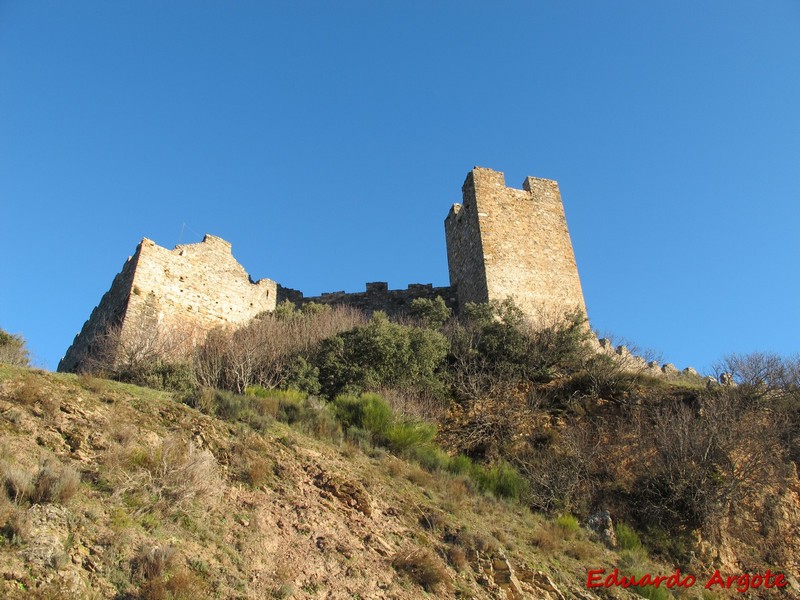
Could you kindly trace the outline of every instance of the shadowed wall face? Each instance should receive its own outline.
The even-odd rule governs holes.
[[[536,316],[543,310],[549,314],[576,308],[586,311],[576,264],[557,181],[527,177],[521,190],[506,187],[503,173],[476,167],[468,175],[463,187],[463,204],[453,206],[445,222],[451,284],[457,291],[459,306],[467,302],[483,302],[511,297],[527,315]]]

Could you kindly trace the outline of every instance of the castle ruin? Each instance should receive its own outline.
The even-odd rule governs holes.
[[[468,302],[484,302],[512,298],[525,314],[533,317],[543,311],[558,313],[575,309],[586,310],[557,181],[526,177],[521,190],[506,187],[503,173],[477,166],[468,174],[462,189],[462,203],[453,205],[445,221],[450,287],[434,287],[430,284],[410,284],[406,290],[390,290],[385,282],[368,283],[364,292],[354,293],[336,292],[310,297],[265,278],[254,283],[232,254],[229,242],[208,234],[201,243],[180,245],[169,251],[144,238],[115,279],[58,365],[58,372],[79,372],[87,369],[102,337],[110,327],[117,327],[120,339],[148,332],[179,330],[195,343],[216,326],[241,326],[260,313],[274,310],[277,304],[287,299],[297,305],[310,302],[351,305],[369,312],[381,310],[395,316],[405,313],[413,298],[441,298],[456,312]]]

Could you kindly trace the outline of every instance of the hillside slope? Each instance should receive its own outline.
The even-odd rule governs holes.
[[[588,569],[624,569],[670,574],[673,567],[650,564],[640,552],[609,550],[568,519],[551,522],[516,503],[500,501],[475,491],[469,479],[439,472],[433,474],[378,449],[363,450],[334,436],[310,435],[274,420],[258,428],[213,418],[176,401],[170,394],[98,379],[0,366],[0,473],[6,493],[0,495],[0,596],[12,598],[422,598],[638,598],[620,587],[604,589],[598,597],[585,587]],[[702,585],[685,591],[683,597],[701,597]]]

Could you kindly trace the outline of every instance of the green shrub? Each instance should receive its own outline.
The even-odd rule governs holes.
[[[310,395],[319,395],[321,391],[321,386],[319,380],[319,369],[301,356],[297,356],[285,370],[283,380],[280,385],[284,389],[292,388],[306,393]]]
[[[269,427],[272,421],[269,403],[263,398],[251,396],[244,396],[221,390],[214,390],[189,399],[189,403],[193,405],[203,404],[203,410],[228,421],[245,423],[255,430],[264,431]]]
[[[615,531],[617,539],[620,549],[625,550],[638,550],[642,545],[639,537],[635,530],[626,524],[621,522],[616,524]]]
[[[386,401],[380,395],[367,393],[359,396],[349,395],[341,395],[336,397],[333,402],[335,413],[345,429],[354,428],[362,429],[368,432],[373,443],[383,443],[392,424],[393,417],[391,409]]]
[[[129,373],[127,378],[122,378],[138,385],[150,388],[178,392],[189,392],[195,389],[197,385],[193,365],[186,363],[159,360],[137,372]]]
[[[573,534],[578,532],[580,526],[577,518],[570,514],[564,514],[559,516],[556,520],[556,524],[566,533]]]
[[[459,475],[467,475],[471,473],[474,467],[472,460],[464,455],[460,454],[451,458],[448,463],[446,469],[448,472]]]
[[[387,439],[389,447],[397,453],[403,454],[411,452],[413,449],[433,444],[438,430],[434,424],[421,421],[407,421],[394,424],[387,433]]]
[[[426,469],[432,472],[445,469],[450,461],[449,455],[445,452],[436,444],[428,444],[414,447],[408,452],[408,456],[417,462]]]
[[[446,305],[444,300],[439,295],[434,299],[417,298],[412,301],[409,308],[409,316],[417,321],[423,326],[427,328],[438,329],[452,316],[452,312]]]
[[[535,322],[529,322],[519,308],[510,300],[485,304],[467,304],[461,321],[447,328],[451,346],[449,361],[451,381],[455,392],[464,397],[478,397],[498,384],[519,381],[548,382],[561,374],[576,371],[587,353],[587,341],[591,333],[586,324],[585,316],[579,310],[556,316],[538,315]]]
[[[323,393],[330,398],[343,393],[355,394],[384,387],[424,389],[432,393],[441,395],[446,390],[439,372],[443,366],[448,350],[448,342],[440,333],[428,329],[391,323],[384,313],[377,312],[370,323],[339,334],[323,341],[314,362],[319,370],[319,379]]]
[[[473,478],[476,482],[481,490],[492,494],[498,497],[517,499],[521,498],[527,487],[527,482],[512,466],[502,460],[490,467],[475,466],[473,470]]]

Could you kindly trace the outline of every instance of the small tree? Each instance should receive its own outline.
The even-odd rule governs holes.
[[[27,349],[25,340],[19,335],[12,334],[0,329],[0,364],[5,364],[26,367],[30,365],[30,358],[28,349]]]

